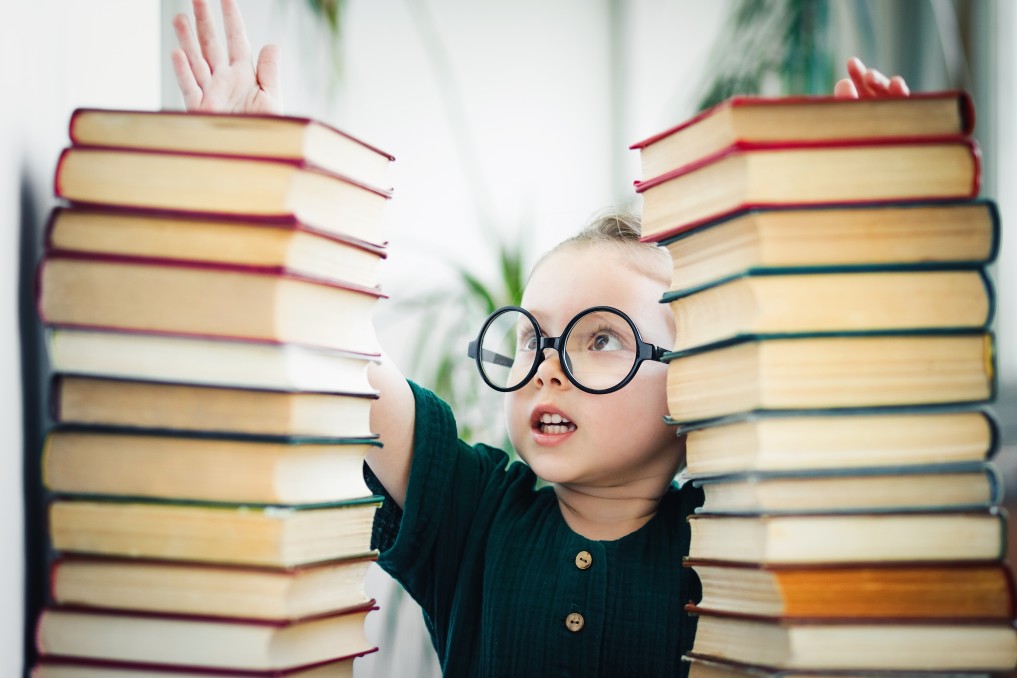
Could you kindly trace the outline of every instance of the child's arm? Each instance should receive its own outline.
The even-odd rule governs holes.
[[[224,112],[280,114],[282,110],[281,91],[278,73],[278,49],[272,44],[261,49],[256,67],[251,64],[251,51],[242,19],[236,0],[222,0],[223,21],[226,35],[226,50],[221,44],[206,0],[193,0],[196,35],[186,14],[177,15],[173,21],[180,46],[170,55],[187,110]],[[415,401],[406,379],[386,357],[378,364],[372,364],[369,371],[370,384],[382,395],[372,406],[371,425],[384,445],[368,455],[367,461],[375,475],[398,505],[402,507],[405,498],[412,456],[415,421]]]

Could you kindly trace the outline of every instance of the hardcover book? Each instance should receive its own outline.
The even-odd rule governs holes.
[[[72,113],[69,125],[69,136],[74,145],[130,148],[187,152],[202,154],[279,159],[312,165],[378,187],[386,187],[386,175],[392,156],[339,129],[312,119],[277,115],[205,113],[161,110],[155,111],[79,108]]]
[[[364,592],[364,578],[375,557],[355,558],[289,568],[248,567],[190,562],[157,561],[134,558],[101,558],[70,555],[53,561],[50,572],[50,591],[52,600],[61,607],[84,607],[216,617],[278,620],[291,620],[317,616],[340,610],[361,607],[371,602]]]
[[[328,503],[370,497],[372,493],[366,484],[362,471],[365,454],[377,441],[321,439],[283,441],[267,439],[235,439],[119,431],[62,429],[51,430],[46,436],[42,458],[43,484],[53,492],[62,494],[95,495],[227,503],[281,504],[297,505]]]
[[[348,238],[342,238],[316,231],[296,221],[273,223],[180,216],[142,211],[64,207],[53,210],[46,233],[46,246],[49,251],[115,255],[134,258],[205,263],[247,267],[269,273],[293,275],[333,282],[344,282],[366,287],[377,287],[380,261],[387,255],[384,248]]]
[[[77,376],[64,374],[53,378],[50,389],[51,413],[56,424],[63,424],[204,433],[228,436],[273,436],[297,438],[347,438],[362,439],[375,437],[370,427],[371,406],[377,395],[370,395],[231,388]]]
[[[686,423],[752,411],[795,410],[810,408],[859,408],[988,402],[994,397],[996,381],[994,341],[990,333],[944,333],[872,336],[863,335],[775,337],[761,336],[720,348],[687,354],[669,354],[667,385],[669,415],[674,422]]]
[[[698,513],[688,517],[691,528],[690,559],[769,564],[834,564],[886,562],[985,561],[999,560],[1004,554],[1006,515],[1000,508],[977,511],[938,511],[898,513],[814,514],[765,514],[750,516],[734,516]]]
[[[739,212],[660,242],[674,260],[670,292],[684,294],[738,276],[768,271],[863,270],[874,268],[897,268],[904,269],[985,265],[997,258],[999,243],[999,223],[996,205],[988,200],[922,202],[840,206],[755,208]]]
[[[126,330],[230,339],[288,342],[314,347],[378,355],[380,348],[370,319],[377,300],[383,295],[375,289],[336,283],[326,283],[289,275],[264,274],[250,269],[217,265],[179,264],[94,255],[80,256],[48,254],[39,269],[38,310],[46,324],[97,329]]]
[[[291,223],[295,220],[317,230],[382,245],[385,240],[381,233],[381,217],[390,193],[316,168],[277,160],[200,155],[188,153],[147,151],[127,148],[69,147],[60,155],[55,175],[55,195],[78,205],[111,208],[142,209],[187,214],[204,218],[239,217],[252,221]]]
[[[807,141],[856,141],[879,138],[894,139],[965,135],[973,131],[975,120],[974,108],[967,92],[945,92],[914,93],[909,98],[847,99],[830,96],[806,97],[765,97],[735,96],[678,125],[632,145],[632,149],[639,151],[643,178],[648,179],[693,162],[739,142],[780,143]]]
[[[205,504],[87,498],[54,500],[48,512],[51,543],[55,550],[70,553],[275,567],[288,567],[371,554],[370,540],[374,514],[382,499],[376,497],[333,504],[298,506],[276,506],[237,504]]]
[[[364,620],[373,607],[365,606],[357,609],[299,620],[276,622],[262,620],[224,619],[67,608],[47,608],[40,615],[36,630],[36,646],[42,656],[150,663],[184,668],[254,670],[275,670],[306,666],[366,652],[374,648],[364,634]]]
[[[343,351],[317,349],[279,342],[241,341],[200,337],[62,327],[47,329],[47,353],[54,371],[69,374],[175,383],[201,384],[224,387],[373,395],[377,393],[367,379],[368,366],[374,356]]]
[[[998,422],[989,409],[927,408],[918,409],[804,410],[785,412],[763,412],[732,416],[680,427],[677,433],[686,435],[687,469],[691,478],[751,472],[779,472],[949,464],[979,462],[992,458],[1000,444]]]
[[[980,183],[980,153],[972,139],[960,137],[954,139],[835,143],[796,142],[781,145],[739,143],[701,160],[639,183],[636,189],[642,196],[642,235],[647,240],[663,239],[746,209],[767,206],[812,206],[839,204],[968,199],[978,195]]]

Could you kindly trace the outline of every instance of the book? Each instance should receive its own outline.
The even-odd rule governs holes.
[[[147,560],[132,558],[103,558],[67,556],[54,560],[50,572],[51,599],[61,607],[84,607],[237,618],[278,620],[299,619],[362,606],[371,602],[364,592],[364,579],[374,558],[357,558],[291,568],[262,568]]]
[[[269,159],[200,155],[187,153],[87,147],[68,147],[60,154],[55,174],[55,195],[77,205],[167,211],[209,218],[234,216],[253,221],[290,223],[295,220],[317,230],[378,244],[385,242],[381,229],[381,216],[391,193],[307,166]]]
[[[848,408],[988,402],[995,395],[995,353],[991,333],[974,333],[876,336],[760,337],[716,349],[686,354],[668,354],[667,390],[670,419],[682,423],[759,410],[792,410],[810,408]]]
[[[716,659],[685,655],[681,660],[689,665],[688,677],[693,678],[861,678],[876,678],[877,676],[887,678],[992,678],[993,673],[985,671],[851,671],[834,670],[820,671],[804,669],[784,669],[739,663]]]
[[[288,567],[371,554],[370,539],[374,514],[381,500],[376,497],[333,504],[306,506],[275,506],[212,504],[206,505],[180,502],[80,499],[58,499],[50,503],[48,513],[51,547],[60,552],[278,567]]]
[[[783,668],[821,670],[920,671],[978,671],[1011,672],[1017,662],[1017,633],[1011,623],[995,623],[960,621],[899,621],[876,624],[868,620],[842,621],[824,621],[709,614],[702,610],[695,610],[699,614],[693,656]]]
[[[704,501],[698,512],[730,514],[884,511],[918,511],[936,509],[967,509],[986,508],[1001,502],[1003,483],[995,466],[983,463],[932,466],[878,467],[867,469],[772,473],[749,473],[694,480],[694,484],[703,489]]]
[[[692,478],[722,474],[888,467],[930,464],[948,464],[985,461],[993,457],[1000,443],[998,422],[988,409],[924,408],[910,411],[893,409],[851,411],[805,410],[787,413],[755,413],[712,420],[707,423],[679,427],[678,432],[685,435],[687,471]]]
[[[317,349],[276,342],[237,341],[133,332],[104,331],[69,328],[46,328],[47,355],[53,370],[60,373],[164,382],[203,384],[215,386],[373,395],[377,393],[369,383],[367,373],[372,356],[341,351]]]
[[[374,396],[311,392],[246,389],[63,375],[58,375],[52,381],[50,391],[51,413],[55,423],[88,426],[106,426],[231,435],[372,439],[370,416]]]
[[[189,667],[185,668],[132,662],[115,662],[96,660],[41,657],[29,673],[31,678],[105,678],[109,676],[116,678],[331,678],[352,678],[355,658],[375,652],[375,648],[362,654],[290,669],[255,671],[220,670]]]
[[[813,514],[767,514],[751,516],[737,516],[697,513],[690,516],[691,536],[689,558],[737,562],[813,564],[965,560],[984,561],[1001,559],[1004,550],[1006,519],[1003,510],[993,508],[980,511],[938,511],[899,513]]]
[[[834,334],[841,333],[884,333],[944,329],[979,329],[987,327],[991,321],[994,307],[994,292],[987,276],[982,269],[950,269],[946,270],[779,273],[760,273],[744,275],[686,295],[665,294],[663,299],[671,308],[676,328],[674,353],[728,343],[754,335]]]
[[[296,221],[281,223],[189,217],[142,211],[58,207],[52,211],[46,232],[45,246],[49,251],[116,255],[144,259],[162,259],[242,266],[277,274],[287,273],[327,281],[346,282],[365,287],[377,287],[380,261],[387,255],[384,248],[356,240],[320,233]]]
[[[217,155],[273,158],[312,165],[375,186],[384,187],[392,156],[343,131],[319,121],[295,116],[207,113],[162,110],[156,111],[79,108],[72,113],[69,124],[69,135],[73,145],[133,148]]]
[[[320,439],[283,441],[251,439],[237,439],[94,430],[55,429],[46,434],[41,461],[43,485],[55,493],[231,503],[284,504],[296,505],[329,503],[372,496],[362,473],[365,454],[377,441]]]
[[[805,141],[835,141],[914,138],[971,134],[976,116],[970,96],[964,91],[916,93],[908,98],[847,100],[830,96],[781,98],[736,96],[704,111],[689,120],[634,144],[629,148],[639,151],[643,178],[648,179],[715,153],[738,142],[783,143]]]
[[[369,288],[317,281],[286,274],[266,274],[238,267],[183,265],[93,255],[79,256],[49,254],[40,265],[37,303],[41,319],[47,324],[90,328],[129,330],[196,336],[296,343],[307,346],[374,354],[381,352],[370,317],[381,292]]]
[[[663,239],[745,209],[766,206],[790,206],[970,199],[978,195],[980,180],[980,157],[977,145],[969,138],[960,137],[950,140],[915,140],[884,142],[756,144],[740,143],[696,162],[636,184],[636,189],[642,196],[642,237],[649,240]]]
[[[38,619],[36,630],[36,647],[43,656],[134,662],[209,669],[268,670],[301,667],[362,653],[374,648],[364,634],[364,620],[373,607],[365,606],[357,609],[299,620],[276,622],[261,620],[223,619],[64,608],[45,608]]]
[[[921,268],[933,266],[984,265],[996,259],[999,247],[999,219],[996,204],[988,200],[900,203],[843,206],[754,208],[739,212],[660,242],[673,259],[671,292],[689,292],[716,282],[755,272],[836,268],[848,270],[878,267]]]
[[[702,598],[696,605],[698,610],[801,619],[870,619],[874,622],[887,619],[1012,620],[1015,614],[1013,576],[1007,566],[999,562],[983,564],[964,562],[918,565],[885,564],[848,566],[824,566],[735,564],[705,561],[686,561],[685,565],[693,568],[702,586]]]

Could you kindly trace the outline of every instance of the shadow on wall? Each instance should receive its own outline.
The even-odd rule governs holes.
[[[48,372],[43,341],[43,332],[36,310],[36,268],[40,257],[43,227],[37,198],[41,193],[31,182],[27,169],[22,166],[19,199],[20,229],[18,288],[18,312],[23,413],[23,476],[25,560],[25,587],[24,664],[26,676],[36,657],[34,633],[36,621],[47,595],[48,569],[45,507],[46,499],[41,483],[41,449],[48,416],[46,405],[46,380]]]

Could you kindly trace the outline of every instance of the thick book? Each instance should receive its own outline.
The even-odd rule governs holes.
[[[46,232],[45,246],[49,251],[115,255],[138,258],[241,266],[272,273],[285,273],[328,281],[340,281],[367,287],[378,287],[380,262],[387,255],[384,248],[348,238],[341,238],[316,231],[296,221],[274,223],[181,216],[141,211],[61,207],[53,210]]]
[[[923,465],[774,473],[750,473],[729,475],[691,481],[703,489],[704,501],[698,512],[729,514],[839,512],[953,510],[989,508],[1002,500],[1003,483],[998,468],[988,463]]]
[[[359,657],[375,652],[377,648],[372,649],[360,654],[305,666],[286,669],[257,671],[170,666],[145,663],[46,657],[41,657],[32,668],[29,678],[353,678],[354,661]]]
[[[991,332],[872,336],[863,335],[774,337],[761,336],[711,350],[682,354],[668,354],[667,392],[670,418],[675,422],[686,423],[752,411],[908,406],[937,404],[982,403],[993,399],[996,387],[995,350]]]
[[[240,267],[159,262],[109,256],[57,254],[49,253],[40,265],[38,276],[38,311],[43,322],[51,325],[294,343],[306,346],[378,355],[380,348],[372,322],[372,312],[381,294],[377,289],[314,280],[286,274],[268,274]]]
[[[684,655],[681,660],[688,665],[688,678],[992,678],[996,674],[986,671],[898,671],[878,670],[874,671],[789,669],[783,668],[767,667],[711,658]]]
[[[235,618],[286,620],[322,615],[332,611],[360,607],[370,602],[364,591],[364,581],[374,557],[349,559],[291,568],[261,568],[149,560],[134,558],[106,558],[67,556],[54,560],[50,572],[50,598],[58,605]]]
[[[918,93],[908,98],[851,100],[829,96],[809,97],[764,97],[734,96],[682,123],[634,144],[629,148],[639,151],[643,178],[648,179],[693,162],[738,142],[784,143],[798,141],[844,141],[883,138],[891,139],[932,137],[970,134],[974,129],[975,113],[970,96],[964,91]]]
[[[91,376],[255,389],[306,391],[370,395],[376,394],[367,377],[368,367],[374,357],[363,354],[311,348],[279,342],[241,341],[135,332],[125,332],[64,328],[48,328],[46,332],[47,353],[53,370],[62,373]]]
[[[764,271],[855,270],[879,267],[921,268],[987,264],[995,260],[999,249],[999,218],[995,202],[983,200],[792,208],[776,207],[747,209],[660,242],[673,259],[671,292],[685,293],[738,276]]]
[[[370,426],[371,407],[377,396],[369,395],[233,388],[79,376],[61,374],[52,379],[50,391],[51,415],[57,424],[204,433],[228,436],[264,436],[362,439],[375,437]]]
[[[772,514],[737,516],[698,513],[690,516],[691,536],[689,558],[694,559],[767,564],[836,564],[881,562],[988,561],[1002,559],[1005,547],[1006,514],[1000,508],[978,511],[939,511],[899,513],[817,514],[800,515]]]
[[[376,244],[385,243],[381,230],[382,213],[391,193],[312,167],[278,160],[92,147],[69,147],[61,153],[55,173],[55,194],[75,204],[95,207],[144,209],[205,217],[242,217],[247,220],[289,223],[295,220],[315,229]]]
[[[755,413],[722,418],[678,428],[679,434],[685,435],[687,470],[692,478],[752,472],[781,472],[967,463],[984,461],[994,457],[1000,443],[999,424],[990,409],[930,408],[912,410],[886,409],[864,410],[813,410]]]
[[[647,240],[661,240],[748,208],[768,206],[805,206],[969,199],[978,195],[980,183],[980,153],[973,139],[959,137],[954,139],[835,143],[737,144],[707,158],[637,184],[636,190],[642,195],[642,237]]]
[[[744,275],[689,294],[665,294],[662,301],[669,304],[675,320],[676,333],[674,353],[729,343],[755,335],[776,335],[860,333],[879,334],[948,329],[979,329],[989,327],[994,311],[994,289],[984,270],[977,268],[916,271],[896,270],[840,272],[805,272],[785,273],[770,271]]]
[[[719,659],[778,668],[859,671],[976,671],[1011,672],[1017,663],[1017,632],[1011,622],[982,622],[962,620],[899,620],[874,623],[869,619],[843,620],[823,620],[758,617],[712,613],[692,608],[699,615],[692,656]]]
[[[73,145],[147,149],[231,156],[271,158],[316,166],[333,173],[347,176],[372,186],[385,187],[387,171],[394,157],[340,129],[313,119],[292,116],[185,112],[164,110],[156,111],[79,108],[72,113],[69,125],[69,135]]]
[[[376,497],[333,504],[303,506],[206,504],[86,498],[78,499],[57,499],[50,503],[48,513],[51,544],[56,551],[72,553],[276,567],[288,567],[371,554],[370,541],[374,515],[382,499]]]
[[[164,615],[75,608],[46,608],[41,613],[35,630],[36,648],[43,657],[77,658],[145,663],[186,668],[251,670],[256,671],[287,669],[306,666],[366,652],[374,648],[365,635],[364,622],[368,613],[376,608],[368,606],[305,619],[280,622],[242,619],[223,619],[176,615]]]
[[[1016,617],[1013,574],[1006,564],[961,562],[926,564],[887,564],[846,566],[760,565],[687,560],[684,565],[693,568],[702,585],[702,597],[695,607],[706,611],[804,619],[870,619],[874,622],[885,619],[958,619],[1008,621]]]
[[[231,503],[287,504],[318,504],[370,497],[372,493],[365,482],[362,469],[366,453],[379,443],[375,440],[295,439],[288,441],[189,436],[140,432],[58,428],[50,430],[44,441],[41,465],[43,485],[55,493]]]

